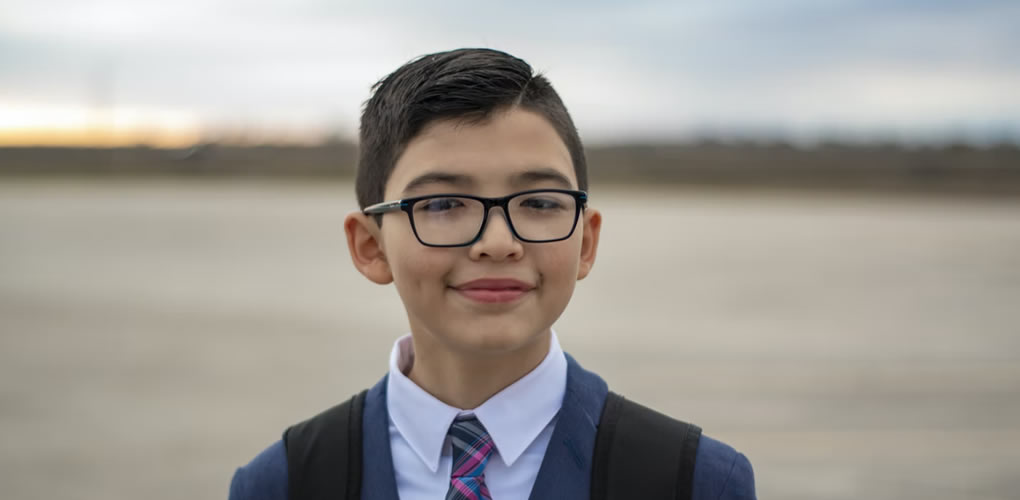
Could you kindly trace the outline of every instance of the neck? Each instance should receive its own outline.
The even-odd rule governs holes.
[[[537,367],[549,353],[552,332],[548,330],[529,343],[513,351],[494,353],[453,352],[434,342],[417,335],[412,338],[415,352],[413,365],[407,376],[420,387],[444,403],[453,407],[463,409],[475,408]]]

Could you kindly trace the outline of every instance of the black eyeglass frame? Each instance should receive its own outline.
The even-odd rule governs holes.
[[[460,193],[447,193],[431,194],[375,204],[363,209],[362,213],[366,215],[380,215],[394,211],[401,210],[407,214],[414,235],[422,245],[442,248],[471,246],[481,238],[487,225],[490,208],[497,207],[502,208],[504,218],[514,237],[522,242],[535,243],[548,243],[560,241],[570,238],[576,229],[577,222],[581,213],[586,207],[588,196],[585,191],[550,188],[545,189],[535,189],[518,192],[503,197],[489,198]],[[476,236],[468,242],[461,244],[450,244],[444,245],[427,243],[419,236],[412,211],[414,204],[423,200],[443,197],[456,197],[472,199],[481,202],[484,207],[482,223]],[[568,234],[561,238],[546,240],[533,240],[522,237],[516,230],[509,214],[509,201],[518,196],[542,192],[551,192],[572,195],[575,199],[575,212],[572,226]]]

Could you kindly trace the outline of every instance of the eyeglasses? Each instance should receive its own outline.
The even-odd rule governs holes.
[[[489,210],[494,207],[502,208],[510,230],[518,240],[531,243],[540,243],[560,241],[569,238],[575,229],[578,218],[587,201],[587,194],[583,191],[556,189],[536,189],[516,193],[497,198],[488,198],[462,194],[436,194],[380,203],[364,208],[363,213],[367,215],[382,214],[398,210],[407,213],[414,234],[422,245],[433,247],[458,247],[472,245],[481,238],[488,220]]]

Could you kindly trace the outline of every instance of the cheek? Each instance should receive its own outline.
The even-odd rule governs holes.
[[[406,223],[384,226],[383,233],[385,252],[396,287],[401,291],[417,289],[422,281],[435,274],[438,266],[437,257],[431,249],[420,244],[416,239],[406,221],[400,221]]]
[[[450,257],[439,249],[429,249],[425,247],[411,249],[390,263],[394,274],[394,282],[401,293],[407,292],[416,297],[434,297],[436,291],[445,287],[449,282],[449,275],[452,265]]]
[[[548,252],[544,252],[540,257],[542,261],[542,271],[546,279],[554,281],[562,286],[562,283],[575,281],[579,263],[580,241],[572,238],[569,240],[552,245],[557,245],[554,247],[550,247]]]

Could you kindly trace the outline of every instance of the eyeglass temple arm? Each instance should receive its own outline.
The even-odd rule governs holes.
[[[363,209],[363,213],[367,215],[376,214],[380,214],[399,209],[402,207],[403,202],[401,199],[396,201],[384,202],[372,205]]]

